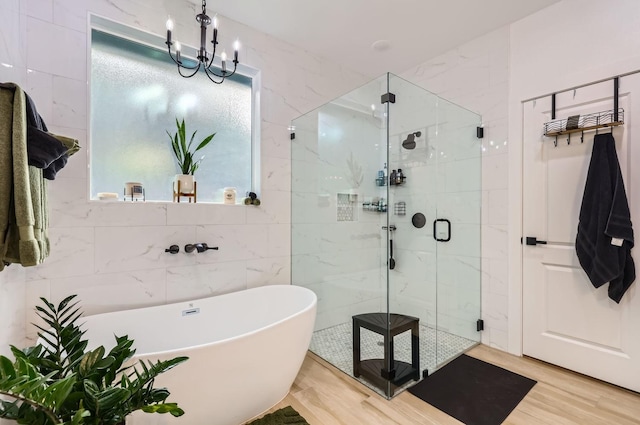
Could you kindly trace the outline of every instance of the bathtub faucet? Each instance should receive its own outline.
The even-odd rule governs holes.
[[[204,251],[211,250],[217,250],[220,248],[216,247],[210,247],[205,243],[198,243],[194,244],[189,244],[185,245],[185,252],[190,253],[194,251],[195,249],[199,253],[206,252]]]

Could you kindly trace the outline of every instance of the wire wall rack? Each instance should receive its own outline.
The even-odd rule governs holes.
[[[568,135],[567,142],[570,143],[570,135],[573,133],[581,133],[581,142],[583,142],[583,135],[585,131],[597,130],[601,128],[616,127],[624,124],[624,108],[618,108],[591,114],[570,116],[565,119],[551,121],[544,124],[544,135],[547,137],[555,137],[554,146],[557,146],[558,136],[564,135]]]

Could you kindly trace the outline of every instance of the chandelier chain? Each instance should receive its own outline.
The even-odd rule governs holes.
[[[202,3],[202,13],[206,15],[206,0],[203,0]]]

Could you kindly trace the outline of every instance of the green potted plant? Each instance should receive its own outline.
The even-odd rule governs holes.
[[[137,410],[152,413],[168,413],[174,416],[181,416],[185,412],[175,403],[165,402],[171,393],[165,388],[154,388],[154,381],[157,376],[188,360],[185,356],[158,362],[142,361],[128,367],[125,363],[134,355],[133,341],[126,336],[116,336],[116,346],[106,353],[103,345],[91,351],[86,351],[88,340],[82,340],[84,333],[76,323],[82,314],[73,295],[63,300],[57,307],[41,297],[44,305],[36,307],[38,314],[50,328],[36,326],[40,330],[38,344],[23,350],[10,346],[15,360],[0,355],[0,418],[15,421],[20,424],[39,425],[115,425],[124,424],[126,416]]]
[[[205,155],[196,160],[195,158],[196,152],[202,149],[210,143],[216,133],[211,134],[205,138],[192,150],[192,147],[197,130],[193,132],[188,143],[187,142],[185,123],[184,119],[180,123],[176,117],[177,132],[173,135],[167,131],[171,141],[173,151],[177,161],[178,166],[182,174],[177,174],[174,182],[174,193],[183,194],[189,194],[194,192],[194,175]],[[178,182],[180,182],[179,191],[178,188]]]

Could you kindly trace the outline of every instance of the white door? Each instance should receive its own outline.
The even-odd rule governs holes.
[[[543,136],[543,124],[551,120],[551,97],[524,104],[523,161],[523,237],[535,237],[547,244],[523,245],[523,351],[526,355],[640,392],[640,245],[639,240],[632,252],[639,277],[618,304],[608,298],[608,283],[597,289],[593,287],[578,261],[575,250],[578,219],[595,131],[585,132],[583,144],[580,133],[572,133],[569,145],[566,135],[558,137],[558,145],[554,148],[554,140]],[[633,129],[640,133],[640,76],[636,74],[620,79],[619,107],[624,108],[625,124],[613,130],[636,237],[640,236],[640,137],[630,138]],[[613,80],[557,95],[556,118],[593,113],[613,109]]]

